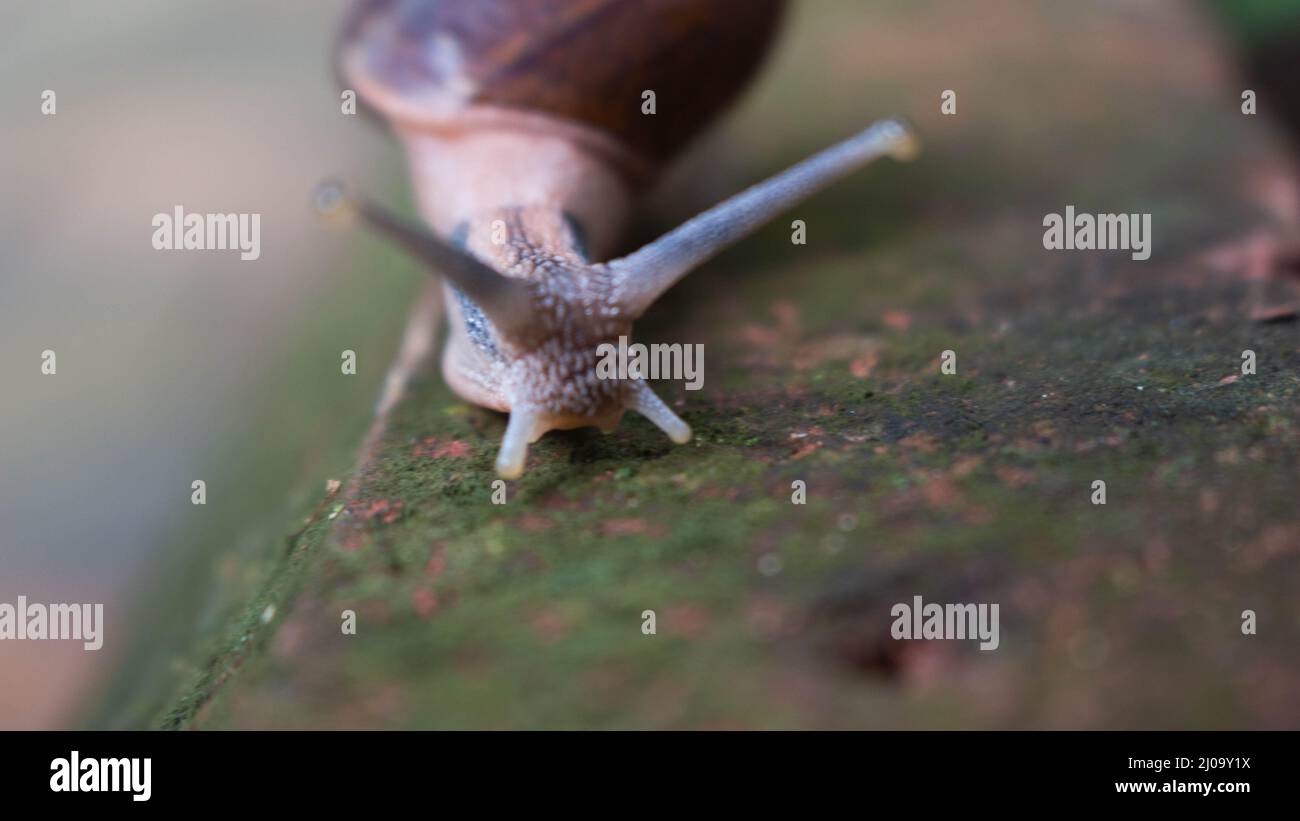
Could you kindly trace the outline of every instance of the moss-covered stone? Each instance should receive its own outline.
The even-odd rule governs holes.
[[[675,447],[643,419],[628,417],[612,435],[583,430],[543,437],[504,505],[492,505],[492,462],[505,418],[456,401],[431,365],[410,388],[345,505],[328,498],[163,722],[168,727],[913,727],[1294,726],[1300,713],[1295,488],[1300,475],[1300,341],[1295,320],[1260,323],[1249,316],[1260,300],[1288,299],[1285,281],[1249,284],[1231,249],[1247,236],[1283,238],[1242,179],[1278,179],[1282,166],[1255,122],[1238,117],[1212,49],[1172,8],[1145,20],[1092,18],[1085,45],[1071,40],[1068,3],[1043,20],[1008,5],[1001,41],[945,49],[900,10],[806,4],[790,38],[807,76],[842,76],[871,53],[921,125],[930,153],[915,166],[871,170],[800,207],[810,244],[794,247],[779,223],[678,286],[640,328],[645,339],[704,343],[707,389],[697,394],[660,386],[696,432],[692,443]],[[1041,215],[1070,203],[1097,210],[1153,212],[1156,254],[1143,264],[1119,254],[1044,252]],[[989,654],[960,642],[891,641],[889,608],[917,594],[929,601],[1001,603],[1002,647]],[[992,12],[959,5],[908,12],[952,33]],[[779,82],[738,126],[772,114],[792,90]],[[937,116],[938,89],[960,82],[959,118]],[[835,132],[844,114],[807,109],[809,127]],[[1241,635],[1244,609],[1258,612],[1259,635]],[[1242,350],[1257,352],[1258,373],[1240,374]],[[941,351],[957,353],[957,374],[940,373]],[[642,634],[642,611],[656,611],[657,635]],[[932,59],[888,46],[892,32]],[[344,610],[357,613],[356,636],[339,629]],[[791,504],[794,481],[807,483],[807,505]],[[1093,481],[1106,482],[1106,505],[1092,504]],[[1040,70],[1055,66],[1047,103]]]

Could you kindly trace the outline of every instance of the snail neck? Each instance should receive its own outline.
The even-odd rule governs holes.
[[[606,160],[567,137],[538,132],[475,128],[453,133],[409,132],[401,135],[408,151],[420,212],[433,228],[444,236],[453,236],[459,227],[468,224],[473,246],[489,241],[494,222],[511,213],[551,214],[551,219],[516,221],[516,225],[539,225],[561,221],[573,231],[541,232],[529,237],[533,244],[567,254],[571,248],[555,247],[556,238],[580,237],[581,252],[592,262],[606,260],[616,251],[630,208],[630,185]]]

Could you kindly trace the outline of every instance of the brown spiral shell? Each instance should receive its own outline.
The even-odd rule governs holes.
[[[727,108],[758,68],[778,28],[785,0],[362,0],[354,6],[344,25],[337,52],[341,82],[357,91],[362,102],[396,125],[417,129],[450,130],[465,127],[483,110],[544,115],[531,121],[569,124],[613,138],[614,144],[650,168],[662,164]],[[642,114],[643,90],[656,92],[656,114]]]

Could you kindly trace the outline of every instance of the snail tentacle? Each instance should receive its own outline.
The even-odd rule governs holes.
[[[631,382],[625,402],[627,407],[643,415],[664,432],[675,444],[684,444],[690,441],[692,434],[690,426],[672,411],[650,388],[644,381]]]
[[[523,283],[502,274],[473,256],[443,240],[421,225],[406,220],[379,204],[364,198],[352,198],[336,183],[324,183],[318,191],[316,198],[317,207],[324,215],[345,214],[359,217],[372,228],[391,239],[417,259],[430,265],[471,298],[496,325],[506,331],[527,329],[532,326],[532,302],[527,288]]]
[[[537,412],[528,405],[516,405],[511,411],[495,464],[496,471],[501,478],[513,480],[521,477],[524,471],[529,443],[535,439],[534,428],[538,418]]]
[[[614,276],[615,299],[632,317],[638,316],[684,275],[804,199],[876,159],[886,155],[904,161],[914,158],[919,147],[911,129],[901,120],[878,121],[861,132],[712,207],[635,252],[606,264]]]

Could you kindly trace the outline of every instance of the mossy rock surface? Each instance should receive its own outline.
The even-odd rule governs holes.
[[[696,728],[701,727],[1300,727],[1300,518],[1300,327],[1286,308],[1297,295],[1282,254],[1296,207],[1283,156],[1263,120],[1241,116],[1230,72],[1200,28],[1176,8],[1112,17],[1051,3],[1029,15],[1017,4],[888,5],[872,10],[807,3],[795,17],[785,51],[728,134],[753,161],[732,187],[853,130],[868,114],[901,111],[919,123],[928,151],[915,165],[874,167],[799,207],[810,241],[795,247],[782,220],[681,283],[638,328],[643,340],[704,343],[705,390],[657,386],[696,431],[692,443],[676,447],[642,418],[627,417],[615,433],[550,433],[531,449],[527,474],[494,506],[492,463],[505,418],[459,402],[426,362],[347,488],[325,498],[161,722],[168,727]],[[1153,256],[1043,250],[1042,217],[1069,204],[1082,211],[1152,213]],[[999,603],[1001,647],[984,653],[969,641],[892,641],[890,607],[919,595],[927,602]],[[957,89],[958,115],[939,114],[939,93]],[[1256,611],[1258,634],[1242,635],[1242,611]],[[1257,372],[1242,375],[1242,351],[1256,352]],[[956,353],[956,374],[940,372],[941,352]],[[642,634],[643,611],[655,611],[657,634]],[[807,504],[791,504],[794,482],[806,483]],[[343,611],[356,613],[356,635],[343,634]],[[1094,481],[1105,481],[1106,504],[1093,504]]]

